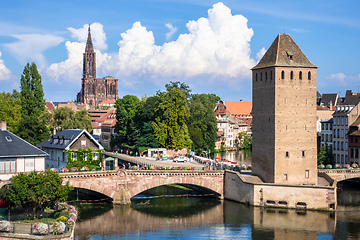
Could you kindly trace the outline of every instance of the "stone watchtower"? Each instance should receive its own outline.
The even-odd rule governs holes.
[[[93,108],[100,104],[104,100],[116,100],[118,97],[118,79],[109,76],[102,78],[96,78],[96,54],[94,50],[89,26],[88,32],[88,36],[85,51],[83,55],[83,76],[81,80],[81,90],[77,96],[77,102],[86,104]]]
[[[258,64],[252,68],[253,98],[253,137],[252,160],[253,174],[258,176],[265,182],[287,184],[308,184],[313,185],[317,184],[317,152],[316,129],[316,82],[317,66],[311,63],[289,34],[279,34]]]

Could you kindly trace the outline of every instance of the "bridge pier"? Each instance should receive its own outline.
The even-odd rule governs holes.
[[[115,196],[113,199],[113,204],[117,204],[122,205],[130,204],[131,202],[130,197],[128,193],[125,189],[121,189]]]

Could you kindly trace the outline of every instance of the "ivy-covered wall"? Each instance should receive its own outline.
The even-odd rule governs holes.
[[[102,161],[103,155],[102,157],[103,150],[99,149],[91,149],[87,148],[89,149],[68,150],[66,150],[67,156],[67,168],[69,169],[72,167],[78,167],[79,169],[83,167],[87,167],[91,170],[97,168],[99,168]],[[94,161],[94,154],[98,152],[98,159]],[[73,159],[73,155],[76,155],[76,159]],[[86,158],[87,155],[87,160]]]

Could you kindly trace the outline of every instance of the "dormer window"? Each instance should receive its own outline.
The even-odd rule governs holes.
[[[12,142],[12,138],[9,136],[5,136],[5,138],[8,142]]]
[[[293,59],[293,54],[291,52],[287,52],[287,55],[288,59],[292,61]]]

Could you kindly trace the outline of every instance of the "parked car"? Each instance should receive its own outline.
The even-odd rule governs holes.
[[[173,162],[187,162],[188,160],[188,158],[184,156],[180,156],[178,157],[173,159]]]

